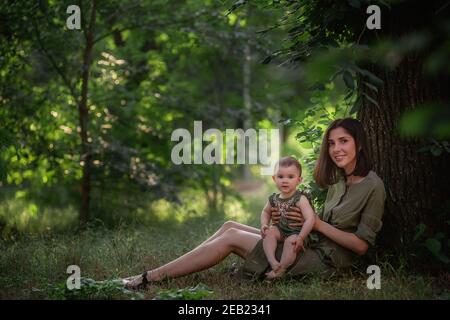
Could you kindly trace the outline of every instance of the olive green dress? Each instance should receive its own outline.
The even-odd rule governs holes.
[[[337,183],[329,187],[323,209],[319,216],[322,220],[343,231],[354,233],[358,237],[364,240],[370,245],[374,245],[376,237],[382,225],[382,216],[384,211],[385,193],[384,184],[375,172],[371,171],[361,182],[347,186],[343,177]],[[336,268],[346,267],[355,263],[358,257],[355,253],[339,245],[319,232],[314,231],[310,233],[309,246],[297,256],[296,262],[288,269],[287,274],[293,276],[316,272],[327,272],[332,271]],[[265,256],[261,239],[246,259],[238,274],[245,278],[258,278],[263,277],[270,267]],[[283,243],[279,243],[276,253],[277,260],[281,257]]]

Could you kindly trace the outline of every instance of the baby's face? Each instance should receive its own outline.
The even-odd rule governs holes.
[[[278,167],[276,170],[276,174],[272,177],[277,187],[281,193],[285,194],[289,194],[296,190],[297,186],[301,183],[302,179],[299,174],[298,169],[294,166],[290,166],[286,167]]]

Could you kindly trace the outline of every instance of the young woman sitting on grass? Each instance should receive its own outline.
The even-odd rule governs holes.
[[[313,272],[332,271],[337,268],[348,267],[357,261],[358,257],[365,254],[369,247],[375,243],[376,236],[381,228],[384,209],[385,193],[383,182],[372,169],[371,159],[368,154],[365,131],[358,120],[348,118],[336,120],[331,123],[324,135],[319,158],[314,171],[314,177],[319,186],[329,187],[323,209],[315,218],[311,240],[308,247],[297,255],[297,260],[287,270],[284,275],[295,276]],[[129,288],[138,288],[144,286],[149,282],[178,277],[207,269],[217,264],[233,252],[245,260],[240,274],[254,278],[264,277],[265,273],[271,269],[264,253],[260,229],[228,220],[212,236],[191,251],[164,265],[135,276],[124,279],[124,284]],[[293,227],[302,226],[304,219],[298,207],[292,207],[287,214],[287,218],[298,222],[290,224]],[[274,208],[272,214],[272,223],[278,223],[281,214]],[[277,249],[277,259],[279,259],[282,248],[282,243]]]

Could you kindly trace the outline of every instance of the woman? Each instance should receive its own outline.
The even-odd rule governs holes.
[[[314,177],[319,186],[329,188],[322,212],[316,217],[313,230],[315,235],[307,249],[301,252],[286,274],[297,275],[320,271],[327,271],[353,264],[359,256],[365,254],[369,246],[374,244],[376,235],[382,225],[381,219],[384,211],[385,192],[383,182],[371,169],[372,165],[368,152],[365,132],[360,122],[354,119],[348,118],[334,121],[327,129],[324,136],[319,157],[314,172]],[[219,230],[196,248],[182,256],[162,266],[137,276],[128,278],[124,280],[127,287],[134,288],[144,285],[151,281],[157,281],[167,277],[177,277],[200,271],[216,265],[231,253],[236,254],[246,260],[241,270],[241,274],[252,278],[263,276],[269,267],[263,248],[259,229],[230,221],[223,224]],[[299,209],[294,207],[287,217],[299,222],[291,226],[302,225],[303,218]],[[272,214],[273,223],[279,221],[279,213],[274,210]]]

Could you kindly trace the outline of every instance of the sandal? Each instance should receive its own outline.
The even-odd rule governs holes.
[[[149,281],[147,277],[148,273],[148,271],[146,271],[141,274],[141,283],[140,283],[137,285],[131,285],[131,284],[135,279],[132,280],[132,281],[125,283],[125,287],[129,288],[127,289],[137,290],[146,289],[148,285],[151,281]]]

